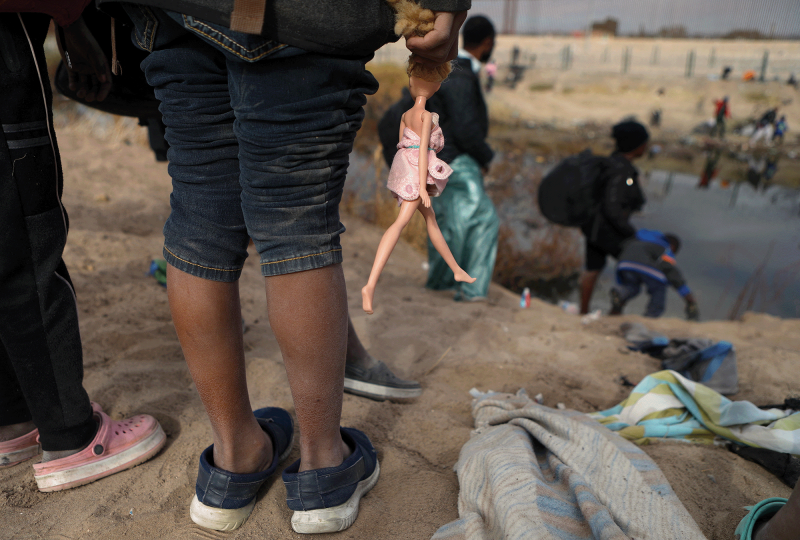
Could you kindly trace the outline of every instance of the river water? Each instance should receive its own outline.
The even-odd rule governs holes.
[[[800,317],[800,191],[774,186],[764,191],[757,191],[747,184],[725,189],[715,182],[709,189],[697,189],[697,176],[671,175],[663,171],[654,171],[645,186],[648,201],[642,213],[632,218],[636,228],[649,228],[677,234],[682,239],[682,247],[677,257],[678,265],[698,299],[702,319],[726,319],[747,309],[792,318]],[[674,290],[668,294],[667,316],[683,316],[683,302]],[[607,307],[607,292],[614,275],[608,267],[602,277],[602,289],[597,296],[598,307]],[[645,298],[639,297],[626,308],[627,313],[644,313]]]
[[[655,229],[676,234],[682,239],[682,247],[677,257],[678,265],[698,301],[702,320],[723,319],[739,316],[746,310],[768,313],[786,318],[800,318],[800,191],[774,186],[759,192],[744,182],[737,187],[722,188],[717,181],[707,189],[697,189],[697,176],[654,171],[643,183],[648,202],[643,211],[632,218],[635,227]],[[501,221],[513,231],[519,248],[529,246],[547,227],[535,204],[535,191],[526,184],[535,183],[550,166],[536,164],[532,159],[525,159],[520,173],[511,180],[511,195],[496,205]],[[353,153],[346,191],[353,191],[370,200],[377,189],[384,189],[382,179],[376,179],[371,160]],[[609,257],[607,268],[601,274],[591,307],[607,312],[610,308],[609,290],[614,281],[614,261]],[[552,286],[545,282],[547,300],[553,301],[555,296],[574,302],[578,300],[577,290],[564,290],[565,283],[577,284],[575,280],[553,280]],[[665,316],[683,317],[684,303],[676,291],[669,290]],[[647,298],[644,293],[626,305],[626,313],[644,313]],[[574,241],[581,242],[577,233]]]

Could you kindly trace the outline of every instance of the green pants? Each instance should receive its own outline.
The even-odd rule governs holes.
[[[432,199],[432,204],[441,231],[456,261],[471,276],[477,278],[473,284],[455,283],[453,273],[429,241],[428,245],[429,269],[426,287],[436,290],[456,289],[455,300],[469,300],[487,296],[497,255],[499,220],[493,204],[484,190],[483,177],[478,163],[472,158],[464,154],[456,158],[450,165],[453,171],[441,196]]]

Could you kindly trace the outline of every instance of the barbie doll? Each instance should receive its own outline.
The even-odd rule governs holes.
[[[456,262],[438,226],[430,197],[439,195],[443,190],[452,171],[449,166],[435,155],[445,146],[442,131],[438,124],[438,115],[425,110],[425,103],[438,89],[449,71],[448,63],[443,76],[441,67],[434,72],[418,64],[411,63],[409,67],[409,90],[415,101],[414,106],[403,114],[400,126],[400,141],[390,170],[387,186],[398,201],[401,210],[396,220],[386,231],[381,239],[367,285],[362,288],[362,299],[364,312],[373,314],[373,297],[379,277],[404,228],[418,209],[425,220],[429,237],[433,245],[453,271],[456,280],[471,283],[475,281]]]

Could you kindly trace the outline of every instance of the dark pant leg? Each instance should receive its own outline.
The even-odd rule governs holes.
[[[650,299],[645,312],[645,316],[656,318],[661,316],[665,309],[666,302],[667,284],[648,276],[642,276],[644,277],[643,281],[650,297]]]
[[[31,421],[32,417],[26,403],[9,357],[4,346],[0,342],[0,426],[15,424]]]
[[[618,272],[617,277],[617,284],[613,285],[619,296],[619,298],[622,304],[626,303],[637,296],[640,292],[642,280],[642,275],[637,272],[623,270]]]
[[[82,446],[90,440],[96,430],[88,397],[82,385],[83,371],[77,309],[73,287],[62,258],[67,232],[67,217],[60,201],[62,179],[50,112],[52,101],[42,47],[50,19],[37,15],[23,15],[22,20],[14,13],[0,15],[0,207],[0,344],[6,355],[0,354],[0,425],[8,425],[32,418],[40,432],[44,450],[67,450]],[[28,40],[33,43],[39,68],[38,72]],[[10,366],[15,377],[8,375]]]

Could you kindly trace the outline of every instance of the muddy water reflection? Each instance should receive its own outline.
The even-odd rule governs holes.
[[[696,189],[697,176],[673,175],[671,180],[666,172],[654,171],[646,185],[648,202],[642,214],[633,219],[635,226],[673,232],[682,238],[683,244],[677,260],[689,284],[698,298],[703,319],[724,319],[747,309],[787,317],[800,317],[800,191],[774,186],[759,192],[747,184],[741,184],[736,192],[732,187],[725,189],[714,183],[708,190]],[[667,316],[682,316],[683,303],[674,291],[669,294]],[[643,313],[645,300],[640,298],[625,311],[633,313]],[[603,277],[606,288],[611,283],[612,275],[608,270]]]

